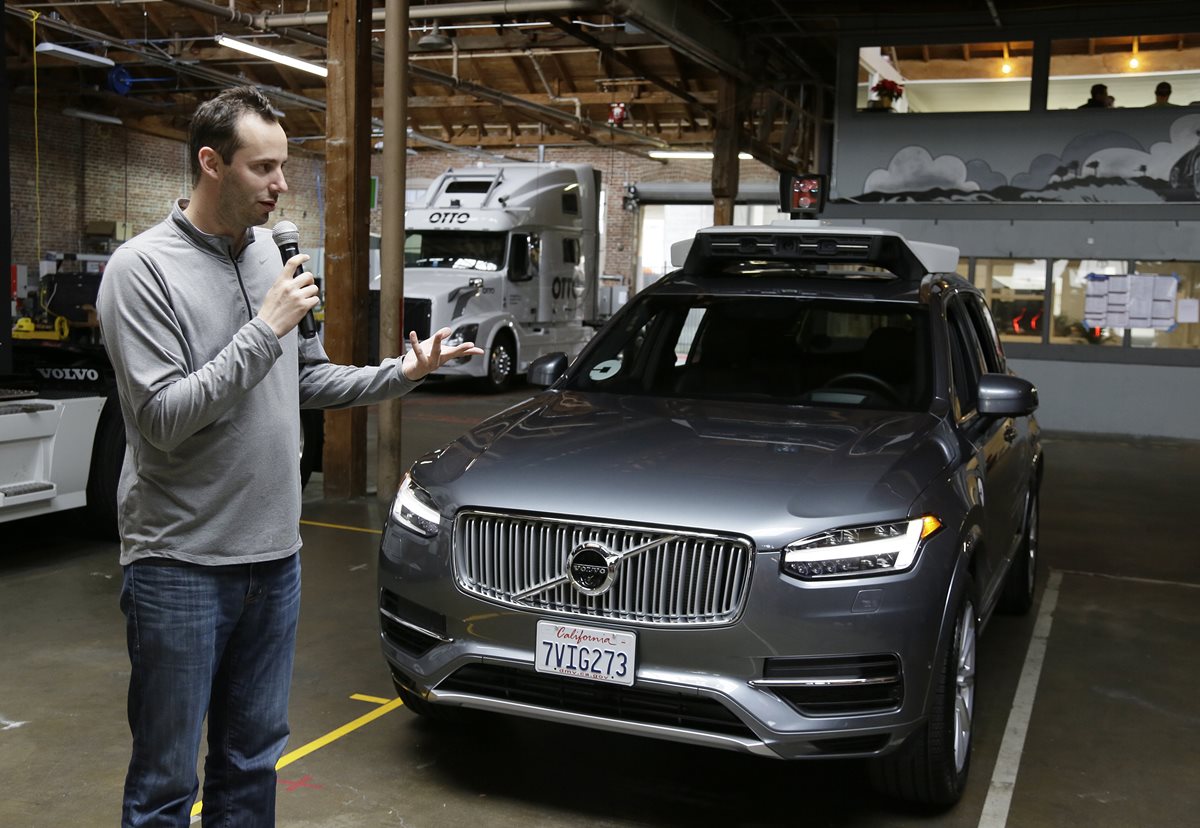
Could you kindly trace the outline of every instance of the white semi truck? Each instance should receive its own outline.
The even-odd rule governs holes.
[[[432,182],[421,205],[407,207],[404,258],[404,332],[415,330],[422,339],[442,327],[452,328],[454,340],[471,340],[485,350],[485,355],[449,363],[436,373],[448,377],[475,377],[491,390],[502,390],[537,357],[557,351],[574,357],[591,337],[596,320],[600,267],[600,172],[584,164],[518,163],[449,169]],[[372,269],[371,289],[379,290],[378,268]]]

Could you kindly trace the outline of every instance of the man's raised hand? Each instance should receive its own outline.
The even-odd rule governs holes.
[[[414,381],[422,378],[451,360],[477,355],[481,355],[485,352],[471,342],[463,342],[451,348],[443,348],[444,340],[451,335],[451,328],[443,327],[427,340],[420,341],[416,333],[410,330],[409,337],[411,347],[403,358],[402,371],[406,378]]]

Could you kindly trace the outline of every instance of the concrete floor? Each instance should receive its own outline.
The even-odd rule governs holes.
[[[292,734],[279,782],[279,824],[286,826],[748,826],[1110,826],[1124,828],[1200,823],[1200,714],[1192,702],[1200,674],[1200,546],[1195,528],[1200,480],[1200,444],[1050,435],[1043,500],[1043,586],[1058,572],[1052,621],[1022,752],[997,762],[1037,617],[994,619],[983,638],[972,776],[963,802],[947,813],[932,816],[907,810],[869,794],[858,765],[782,762],[518,719],[480,716],[471,728],[438,728],[387,702],[394,696],[377,641],[375,555],[384,509],[375,499],[325,503],[312,485],[305,500],[304,596],[291,710]],[[116,825],[129,736],[123,713],[129,668],[117,598],[121,579],[115,543],[88,540],[75,514],[5,524],[0,561],[0,626],[4,650],[0,684],[0,827]],[[417,391],[404,406],[405,464],[484,416],[527,395],[528,389],[490,398],[448,385]],[[983,808],[992,789],[1012,792],[1007,815]],[[1001,784],[1008,766],[1020,769],[1011,789]]]

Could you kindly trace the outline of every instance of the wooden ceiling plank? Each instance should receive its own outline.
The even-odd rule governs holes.
[[[575,93],[577,89],[570,72],[568,72],[561,59],[558,53],[551,52],[551,60],[561,81],[567,92],[571,93]]]
[[[165,20],[162,12],[156,4],[146,4],[141,7],[147,15],[149,21],[158,32],[160,38],[168,40],[173,37],[173,29],[169,22]]]
[[[510,59],[522,81],[525,93],[533,93],[538,87],[534,85],[531,72],[525,63],[525,58],[516,56],[512,56]]]
[[[95,8],[105,20],[115,33],[123,40],[131,40],[136,38],[127,24],[127,17],[121,14],[112,6],[105,4],[99,4]]]

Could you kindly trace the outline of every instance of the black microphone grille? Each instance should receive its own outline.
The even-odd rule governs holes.
[[[298,244],[299,238],[299,232],[297,226],[291,221],[284,220],[278,222],[274,227],[272,233],[274,242],[278,245],[289,243],[294,243]]]

